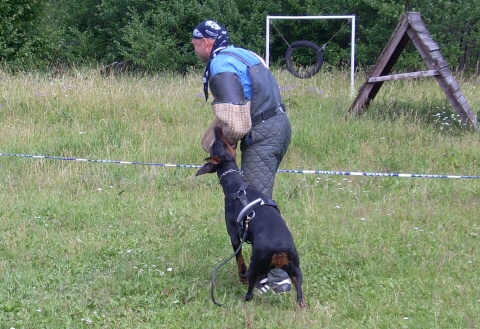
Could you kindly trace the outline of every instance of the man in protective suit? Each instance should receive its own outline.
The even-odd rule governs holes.
[[[209,152],[214,141],[213,126],[220,126],[231,145],[235,148],[240,140],[241,160],[241,168],[245,176],[251,184],[263,192],[268,198],[272,198],[275,175],[280,164],[289,146],[291,138],[291,126],[281,99],[278,83],[266,66],[262,58],[249,50],[229,45],[227,31],[215,21],[208,20],[201,23],[194,29],[192,42],[195,52],[202,62],[206,63],[203,84],[206,101],[208,100],[208,90],[209,86],[214,99],[212,103],[212,109],[215,116],[214,120],[201,139],[201,144],[205,151]],[[257,288],[260,293],[265,293],[271,288],[276,293],[282,293],[290,291],[291,283],[287,273],[280,269],[272,269],[267,277],[260,279]]]

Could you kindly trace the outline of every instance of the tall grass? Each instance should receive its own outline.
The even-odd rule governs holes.
[[[232,252],[223,219],[223,196],[215,175],[195,177],[195,169],[67,161],[1,156],[0,161],[0,328],[11,328],[307,328],[480,328],[479,213],[480,191],[477,179],[391,178],[278,173],[274,196],[295,238],[305,279],[304,290],[309,307],[307,311],[298,311],[293,294],[256,296],[250,303],[240,301],[247,289],[239,283],[233,262],[220,269],[216,284],[216,297],[227,306],[219,308],[210,301],[210,280],[213,269]],[[0,152],[161,163],[202,164],[205,155],[198,140],[211,118],[210,106],[204,105],[200,74],[103,78],[91,71],[55,78],[34,74],[14,75],[0,73],[1,88],[0,111]],[[386,83],[363,117],[352,117],[347,113],[352,101],[347,74],[325,71],[307,80],[298,80],[286,72],[276,71],[293,129],[293,141],[281,168],[377,172],[479,175],[480,134],[458,124],[457,118],[434,80],[409,80]],[[460,79],[461,88],[474,111],[480,107],[478,80]],[[358,87],[364,78],[357,77]]]

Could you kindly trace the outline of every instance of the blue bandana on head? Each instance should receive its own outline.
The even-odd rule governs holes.
[[[208,81],[210,77],[210,66],[212,61],[220,51],[224,49],[229,45],[228,38],[228,34],[227,30],[213,20],[206,20],[198,25],[193,32],[193,39],[211,38],[216,39],[211,52],[209,60],[206,66],[204,74],[203,83],[204,90],[206,102],[208,99]]]

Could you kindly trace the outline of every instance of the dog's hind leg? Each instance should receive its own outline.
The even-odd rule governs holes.
[[[244,298],[244,301],[248,301],[252,300],[253,296],[253,291],[256,283],[259,277],[258,275],[253,275],[249,269],[248,278],[248,289],[246,294]]]
[[[304,297],[302,288],[303,276],[299,266],[295,264],[291,263],[289,267],[284,269],[289,275],[295,287],[297,294],[297,302],[299,306],[299,307],[304,308],[307,306]]]
[[[262,264],[262,262],[261,261],[257,263],[252,255],[248,269],[247,275],[248,279],[248,289],[246,294],[244,298],[244,301],[250,301],[253,297],[253,293],[255,286],[257,282],[260,277],[267,274],[269,269],[268,267],[264,267],[260,266],[259,268],[258,264]]]

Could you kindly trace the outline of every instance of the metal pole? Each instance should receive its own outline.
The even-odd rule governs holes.
[[[354,84],[355,64],[355,33],[356,31],[355,16],[352,16],[351,23],[352,21],[351,34],[351,95],[349,96],[353,97],[354,95]]]
[[[270,30],[270,20],[268,15],[267,14],[266,21],[266,47],[265,60],[267,68],[269,68],[269,59],[270,55],[269,48]]]

